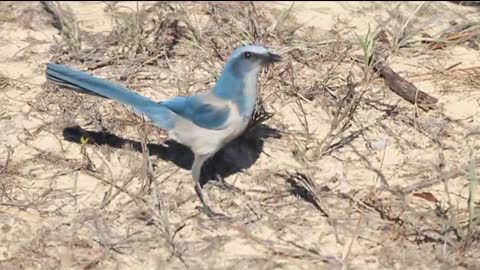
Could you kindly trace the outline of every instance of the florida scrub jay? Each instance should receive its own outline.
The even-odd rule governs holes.
[[[240,135],[246,128],[253,114],[258,92],[257,80],[262,67],[282,59],[279,55],[271,53],[264,46],[251,45],[240,47],[234,50],[227,61],[219,78],[212,90],[188,96],[181,96],[159,102],[154,101],[127,89],[77,70],[62,65],[51,63],[47,63],[47,79],[53,82],[87,94],[95,95],[111,99],[131,107],[136,113],[143,114],[159,128],[165,130],[168,134],[169,138],[189,147],[195,156],[191,171],[195,186],[195,190],[207,215],[211,217],[223,215],[213,212],[205,200],[200,183],[200,175],[203,164],[225,145]]]

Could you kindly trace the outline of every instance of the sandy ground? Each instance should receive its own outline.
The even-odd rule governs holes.
[[[193,189],[188,163],[189,153],[177,146],[165,148],[165,134],[140,120],[119,104],[93,97],[87,97],[45,84],[45,64],[53,59],[83,70],[96,59],[69,58],[55,44],[63,38],[39,2],[1,2],[0,10],[0,269],[441,269],[479,269],[479,221],[474,219],[469,231],[469,190],[477,194],[480,189],[469,184],[470,164],[477,165],[480,127],[480,54],[477,48],[460,43],[451,44],[440,50],[428,50],[422,42],[395,50],[388,61],[389,65],[422,90],[438,98],[437,108],[426,113],[396,95],[376,77],[357,88],[367,89],[348,126],[331,141],[327,139],[338,103],[325,93],[306,98],[305,89],[333,74],[343,78],[351,71],[358,82],[362,80],[362,64],[345,61],[336,69],[334,54],[345,50],[339,39],[355,41],[379,24],[397,34],[399,29],[434,36],[456,23],[480,22],[479,9],[447,3],[385,3],[295,2],[292,13],[314,42],[282,44],[273,47],[291,60],[300,95],[286,94],[290,79],[287,73],[264,73],[259,81],[266,90],[262,94],[266,110],[274,115],[263,124],[275,129],[278,136],[249,137],[230,146],[216,159],[225,172],[226,181],[240,188],[242,192],[229,192],[208,184],[204,187],[214,208],[232,217],[229,221],[210,220],[195,209],[199,203]],[[177,44],[177,54],[172,56],[168,65],[145,66],[129,81],[128,64],[101,67],[88,72],[124,85],[156,100],[211,86],[222,65],[217,61],[211,66],[182,51],[187,48]],[[118,23],[105,2],[65,2],[60,5],[71,10],[85,39],[110,34]],[[75,125],[103,139],[106,133],[116,137],[115,143],[80,144],[67,138]],[[256,8],[277,19],[292,6],[291,2],[257,3]],[[293,61],[292,47],[327,60],[313,67]],[[417,191],[417,196],[396,192],[429,179],[446,179]],[[115,11],[126,15],[156,2],[120,3]],[[197,2],[198,14],[190,14],[191,21],[200,28],[209,17]],[[324,155],[317,147],[321,142],[338,143]],[[150,155],[140,150],[143,138],[148,139]],[[344,59],[362,54],[357,44]],[[85,49],[110,45],[86,43]],[[336,89],[342,80],[332,80],[328,85]],[[202,83],[188,83],[185,73]],[[471,204],[478,212],[479,196]],[[200,47],[193,54],[206,54]]]

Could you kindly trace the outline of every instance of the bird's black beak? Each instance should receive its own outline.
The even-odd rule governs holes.
[[[259,55],[265,64],[270,64],[276,62],[278,62],[282,60],[282,57],[279,55],[272,53],[267,53],[269,54],[265,54]]]
[[[272,63],[276,62],[280,62],[282,59],[282,57],[280,55],[272,53],[268,53],[268,62]]]

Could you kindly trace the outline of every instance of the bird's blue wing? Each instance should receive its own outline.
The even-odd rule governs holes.
[[[230,113],[230,109],[228,105],[220,106],[214,105],[204,101],[201,96],[191,96],[189,97],[178,97],[161,102],[160,105],[164,106],[171,110],[182,117],[189,120],[198,126],[209,129],[223,129]]]

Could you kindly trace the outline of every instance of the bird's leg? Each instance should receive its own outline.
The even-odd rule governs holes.
[[[195,155],[193,164],[192,169],[192,175],[194,182],[195,186],[195,190],[202,204],[203,209],[202,210],[208,217],[213,218],[223,218],[226,216],[225,215],[218,213],[214,212],[208,205],[205,200],[200,182],[201,170],[202,166],[204,163],[208,158],[208,156],[203,156]]]
[[[207,182],[224,190],[225,190],[233,192],[237,192],[241,191],[240,189],[226,182],[223,176],[219,173],[219,170],[216,163],[213,166],[213,170],[215,174],[215,179],[212,181]]]
[[[225,190],[232,191],[236,191],[236,192],[240,191],[240,189],[226,182],[224,178],[222,177],[220,173],[216,173],[215,176],[217,181],[211,182],[212,184],[217,186]]]

